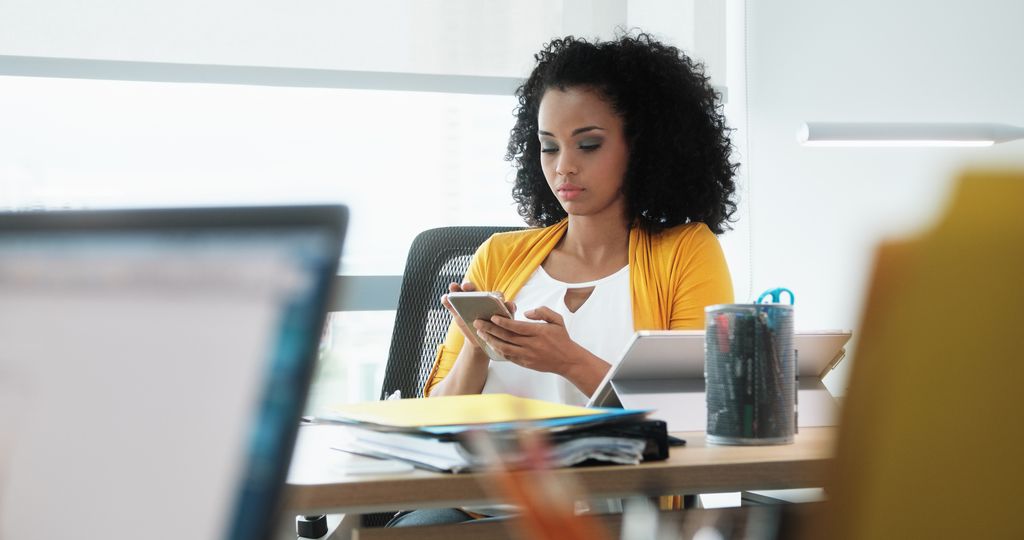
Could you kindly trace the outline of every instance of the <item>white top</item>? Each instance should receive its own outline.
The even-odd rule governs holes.
[[[570,338],[593,354],[613,365],[618,361],[626,345],[634,334],[634,326],[630,290],[629,269],[628,265],[614,273],[598,280],[579,283],[568,283],[553,279],[540,265],[514,299],[517,308],[514,319],[528,322],[523,313],[544,305],[562,316]],[[481,393],[508,393],[522,397],[546,400],[574,405],[585,406],[589,398],[566,379],[556,374],[531,370],[510,362],[491,362],[486,383]],[[564,299],[568,289],[595,287],[592,294],[574,313],[569,311]]]

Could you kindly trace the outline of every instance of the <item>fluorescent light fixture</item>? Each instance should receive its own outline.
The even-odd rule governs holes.
[[[798,142],[805,146],[836,147],[982,147],[1012,140],[1024,138],[1024,128],[1005,124],[987,123],[859,123],[809,122],[802,126],[797,135]]]

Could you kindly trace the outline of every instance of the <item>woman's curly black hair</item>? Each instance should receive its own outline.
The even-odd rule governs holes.
[[[506,157],[517,169],[513,193],[520,214],[531,226],[547,226],[558,222],[567,215],[546,182],[540,163],[540,144],[537,136],[539,104],[547,89],[589,88],[597,91],[622,118],[629,158],[623,186],[629,222],[654,233],[687,222],[703,222],[718,235],[728,228],[736,209],[734,176],[738,165],[730,162],[730,132],[703,67],[676,48],[663,44],[642,32],[636,36],[624,35],[613,41],[593,43],[571,36],[551,41],[535,57],[537,65],[525,83],[517,89],[516,123],[511,132]]]

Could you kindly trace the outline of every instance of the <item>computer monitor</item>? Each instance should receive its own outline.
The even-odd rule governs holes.
[[[265,538],[272,534],[301,412],[306,396],[347,222],[347,209],[339,206],[44,212],[0,214],[0,538],[67,537],[96,538]]]

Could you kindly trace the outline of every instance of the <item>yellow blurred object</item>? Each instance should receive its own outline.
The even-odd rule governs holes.
[[[386,400],[334,406],[328,409],[329,416],[382,425],[401,427],[444,426],[539,420],[570,417],[589,416],[601,414],[601,410],[517,397],[506,394],[476,394],[468,395],[407,399]]]
[[[1024,478],[1024,363],[1021,351],[1024,316],[1024,171],[972,172],[962,177],[945,217],[934,229],[913,241],[885,244],[880,248],[861,331],[861,341],[844,404],[834,473],[827,489],[830,501],[824,514],[811,531],[811,538],[1024,538],[1024,506],[1019,495]]]

